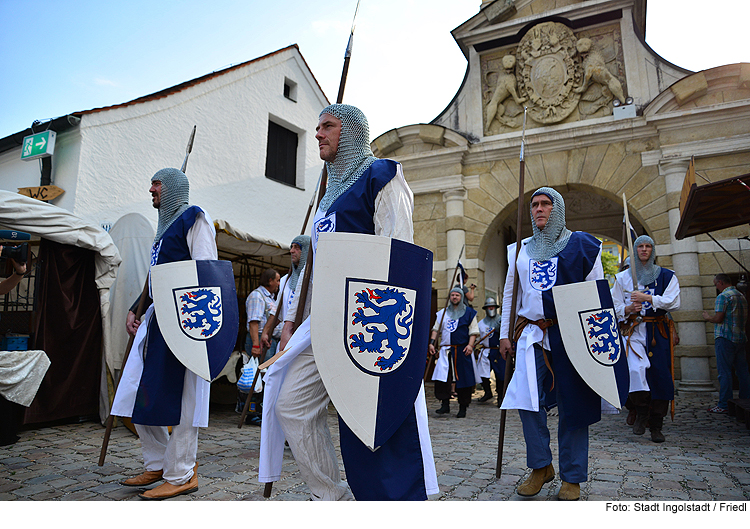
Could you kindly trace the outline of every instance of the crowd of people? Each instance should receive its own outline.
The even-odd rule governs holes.
[[[530,209],[533,236],[508,248],[508,269],[501,302],[489,296],[484,299],[482,319],[473,305],[476,286],[462,283],[451,289],[445,307],[437,312],[424,355],[435,363],[429,378],[440,406],[432,412],[435,419],[450,417],[452,399],[458,400],[457,418],[465,418],[475,390],[485,391],[476,403],[485,404],[495,398],[498,409],[518,411],[522,422],[529,476],[516,490],[520,496],[534,496],[556,476],[547,417],[549,409],[557,407],[560,487],[559,500],[578,500],[581,483],[588,481],[588,427],[601,419],[602,409],[627,408],[626,423],[637,436],[649,429],[652,442],[665,443],[664,419],[674,398],[673,357],[676,334],[670,312],[680,309],[680,288],[675,272],[655,264],[655,241],[644,234],[634,241],[633,267],[618,273],[610,294],[624,348],[613,367],[620,402],[606,402],[585,382],[570,358],[558,322],[552,287],[604,279],[601,242],[590,234],[567,230],[564,197],[553,188],[541,187],[532,194]],[[252,418],[261,427],[260,482],[271,483],[280,477],[284,446],[288,445],[313,500],[424,500],[439,491],[427,424],[428,414],[424,385],[408,404],[408,413],[376,450],[364,444],[346,421],[340,421],[341,451],[347,479],[343,480],[326,420],[330,398],[314,357],[328,346],[311,343],[310,314],[312,292],[325,297],[328,285],[310,279],[310,295],[305,294],[305,271],[316,254],[319,234],[330,231],[389,237],[407,243],[413,243],[413,196],[398,162],[376,159],[370,150],[368,120],[356,106],[334,104],[321,111],[315,135],[329,179],[312,223],[312,236],[298,236],[291,243],[291,269],[283,278],[274,268],[262,273],[259,286],[246,298],[247,334],[243,363],[257,357],[260,364],[274,357],[263,377],[262,410]],[[114,415],[132,417],[142,443],[144,472],[123,482],[127,486],[143,487],[164,481],[140,494],[143,499],[164,499],[198,490],[197,440],[199,428],[207,426],[209,384],[176,361],[161,337],[152,305],[139,321],[131,311],[126,325],[135,340],[113,408]],[[159,224],[152,251],[151,265],[183,260],[217,259],[214,227],[206,211],[189,204],[187,176],[177,169],[164,169],[153,176],[150,190],[154,207],[159,209]],[[716,325],[716,354],[722,391],[714,413],[724,413],[731,394],[731,368],[739,373],[742,399],[750,396],[743,351],[747,304],[722,274],[714,279],[719,295],[714,316],[703,316]],[[239,392],[237,412],[248,396]]]

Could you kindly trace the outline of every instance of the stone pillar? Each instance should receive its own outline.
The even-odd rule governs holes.
[[[681,391],[714,391],[715,387],[710,378],[709,357],[714,353],[707,344],[705,325],[701,315],[703,308],[697,242],[694,237],[677,240],[674,236],[680,221],[679,199],[684,179],[689,163],[689,159],[660,162],[659,169],[665,180],[666,186],[670,239],[673,267],[680,283],[681,308],[672,314],[675,319],[681,342],[676,348],[675,363],[679,362],[681,375],[678,387]]]
[[[447,289],[452,288],[451,279],[451,275],[455,268],[455,264],[461,250],[465,245],[466,237],[465,231],[463,226],[464,214],[464,201],[466,197],[466,190],[462,188],[448,190],[443,192],[443,199],[446,205],[446,235],[447,249],[445,265],[446,269],[446,273]],[[466,260],[466,249],[461,259]]]

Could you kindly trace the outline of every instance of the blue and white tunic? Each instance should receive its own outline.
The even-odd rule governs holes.
[[[447,382],[449,369],[453,369],[452,379],[456,384],[457,388],[471,387],[481,382],[481,378],[474,354],[465,355],[464,348],[469,342],[470,335],[479,335],[479,329],[476,317],[476,310],[467,306],[464,313],[459,319],[455,320],[448,317],[443,318],[444,308],[437,313],[436,321],[433,331],[440,332],[440,349],[433,373],[432,380],[437,381]],[[442,320],[442,330],[438,328]]]
[[[505,409],[520,409],[538,412],[540,408],[534,349],[534,344],[539,344],[549,353],[554,373],[554,388],[550,389],[551,379],[545,388],[543,406],[549,407],[559,400],[563,400],[567,423],[573,429],[596,423],[601,417],[601,399],[580,377],[568,358],[563,345],[558,325],[553,325],[543,332],[537,325],[530,324],[525,327],[516,347],[516,367],[501,407]],[[540,262],[532,260],[525,249],[530,238],[523,241],[517,264],[519,279],[517,314],[533,321],[541,319],[556,319],[556,312],[551,290],[553,286],[600,279],[604,277],[601,262],[601,243],[594,237],[584,232],[573,232],[568,243],[564,249],[547,261]],[[516,251],[516,244],[508,246],[509,265],[504,288],[501,333],[501,338],[513,338],[509,334],[509,320],[515,268],[513,261]]]
[[[674,396],[674,386],[671,374],[671,359],[669,339],[662,336],[654,323],[643,322],[636,325],[630,338],[627,359],[630,376],[630,392],[643,391],[652,391],[652,399],[665,400],[672,400]],[[680,305],[680,292],[679,281],[673,271],[662,267],[659,275],[651,285],[637,285],[639,291],[652,295],[652,302],[643,304],[641,315],[651,317],[665,315],[668,311],[678,310]],[[612,288],[612,294],[615,311],[620,322],[626,320],[625,307],[631,304],[632,273],[629,269],[616,274],[616,281]],[[651,345],[653,337],[656,341],[656,345]],[[623,340],[628,344],[628,338],[623,336]]]
[[[133,423],[156,426],[173,426],[180,423],[183,384],[186,379],[195,386],[196,403],[192,425],[205,428],[208,424],[208,407],[211,384],[191,372],[185,375],[185,368],[170,351],[162,337],[152,303],[143,317],[129,354],[112,408],[112,415],[132,418]],[[205,212],[197,206],[191,206],[168,228],[159,241],[154,243],[151,253],[151,266],[189,259],[212,260],[218,259],[213,223]]]
[[[427,422],[423,387],[415,404],[415,410],[386,444],[373,453],[352,433],[343,421],[339,421],[341,449],[347,473],[347,480],[357,500],[387,500],[395,493],[401,499],[426,499],[426,495],[439,493]],[[413,242],[413,227],[411,217],[413,209],[413,195],[404,178],[400,164],[390,160],[376,160],[357,181],[331,204],[327,211],[318,210],[313,220],[312,246],[315,253],[319,232],[348,232],[380,235]],[[306,352],[311,346],[309,330],[309,317],[300,326],[287,344],[285,354],[269,368],[265,378],[265,389],[259,477],[260,482],[275,482],[280,476],[283,453],[284,435],[275,416],[274,407],[288,367],[295,357]],[[295,302],[300,298],[297,291],[293,305],[288,308],[285,321],[294,321],[297,310],[305,310]],[[297,290],[301,290],[303,281],[298,281]]]

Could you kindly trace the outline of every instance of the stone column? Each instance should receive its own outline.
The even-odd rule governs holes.
[[[680,283],[681,308],[672,314],[676,321],[681,343],[677,346],[675,364],[679,360],[681,377],[678,386],[681,391],[714,391],[715,387],[710,378],[709,358],[714,353],[707,344],[705,325],[701,315],[703,308],[697,242],[694,237],[677,240],[674,236],[680,221],[679,199],[684,179],[689,163],[689,159],[661,162],[658,169],[665,179],[666,186],[670,239],[673,267]]]
[[[446,278],[448,290],[453,286],[450,283],[452,279],[451,275],[454,270],[456,261],[462,248],[465,244],[466,236],[463,225],[464,213],[464,201],[466,197],[466,190],[462,188],[447,190],[443,192],[443,199],[446,205],[446,233],[447,249],[445,265],[446,269]],[[462,259],[466,260],[465,247]]]

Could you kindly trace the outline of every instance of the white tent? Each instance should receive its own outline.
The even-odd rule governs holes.
[[[108,315],[110,304],[109,291],[116,277],[121,258],[117,248],[108,233],[101,228],[84,221],[79,217],[60,207],[15,193],[0,190],[0,226],[6,229],[22,231],[30,234],[35,238],[42,238],[58,243],[94,251],[95,283],[98,290],[101,312],[103,340],[102,361],[106,359],[106,346],[110,332]],[[101,382],[100,403],[100,415],[106,413],[107,405],[103,410],[101,404],[105,404],[106,390],[106,377]]]

